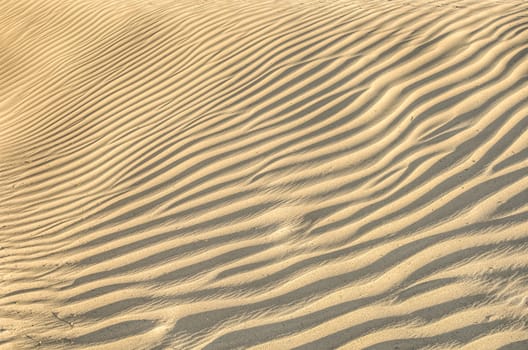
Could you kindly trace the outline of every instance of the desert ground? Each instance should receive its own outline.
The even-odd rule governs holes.
[[[427,349],[528,350],[528,1],[511,0],[1,0],[0,5],[0,349],[339,349],[402,350]]]

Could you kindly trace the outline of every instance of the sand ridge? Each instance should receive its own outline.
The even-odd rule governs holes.
[[[0,3],[0,293],[0,349],[170,349],[424,349],[528,349],[528,4],[523,1],[442,1],[190,0],[34,1],[7,0]]]

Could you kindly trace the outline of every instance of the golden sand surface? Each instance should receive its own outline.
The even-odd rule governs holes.
[[[528,1],[456,0],[1,0],[0,5],[0,349],[368,349],[373,350],[416,349],[528,350]]]

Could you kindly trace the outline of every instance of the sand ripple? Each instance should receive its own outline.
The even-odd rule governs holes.
[[[0,279],[0,348],[99,349],[339,349],[527,349],[528,343],[528,4],[524,1],[463,1],[191,0],[39,0],[5,0],[0,3]]]

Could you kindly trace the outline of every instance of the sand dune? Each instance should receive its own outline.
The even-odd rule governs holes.
[[[246,349],[528,349],[528,3],[524,1],[447,1],[214,0],[2,0],[0,8],[0,349]]]

